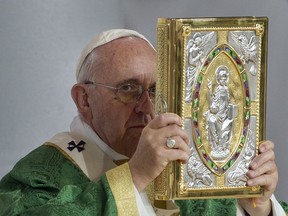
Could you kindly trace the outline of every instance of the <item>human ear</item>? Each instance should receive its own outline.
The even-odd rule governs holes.
[[[88,116],[87,115],[90,110],[90,106],[88,101],[88,97],[85,86],[82,84],[76,84],[72,87],[71,91],[71,95],[75,104],[76,104],[78,111],[78,112],[84,116]]]

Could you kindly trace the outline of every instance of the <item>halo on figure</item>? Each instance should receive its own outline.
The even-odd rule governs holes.
[[[226,83],[228,83],[229,79],[229,71],[228,67],[224,65],[220,65],[216,70],[216,80],[217,84],[221,84],[219,82],[221,76],[224,75],[226,76]]]

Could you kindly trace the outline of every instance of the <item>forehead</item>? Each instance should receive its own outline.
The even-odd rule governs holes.
[[[101,81],[108,83],[118,83],[126,80],[136,80],[140,83],[154,83],[156,79],[156,52],[147,42],[142,39],[134,37],[128,37],[115,40],[101,47],[101,54],[103,58],[102,65],[103,63],[103,71],[99,74],[96,75],[98,82]]]

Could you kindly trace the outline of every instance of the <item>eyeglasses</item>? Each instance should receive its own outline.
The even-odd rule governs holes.
[[[96,83],[91,81],[87,81],[83,84],[89,84],[91,85],[104,87],[108,88],[113,89],[116,96],[120,101],[127,104],[128,103],[136,103],[141,97],[145,91],[147,91],[149,95],[149,97],[152,103],[154,104],[155,100],[155,93],[156,89],[155,86],[149,87],[151,88],[145,89],[142,85],[131,83],[125,83],[117,87],[114,87],[109,85],[98,83]]]

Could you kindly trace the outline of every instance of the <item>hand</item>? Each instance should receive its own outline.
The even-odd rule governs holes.
[[[274,191],[275,191],[278,180],[278,174],[277,167],[275,163],[274,143],[270,141],[265,141],[260,144],[259,149],[259,155],[255,157],[250,165],[250,169],[246,175],[250,178],[247,182],[247,186],[252,186],[261,185],[264,189],[264,196],[262,197],[251,199],[238,199],[239,205],[247,211],[250,215],[268,215],[271,209],[270,198]],[[253,201],[255,202],[256,208],[253,207]]]
[[[143,129],[136,151],[133,156],[128,162],[130,169],[133,181],[135,185],[139,192],[143,191],[147,185],[155,179],[164,169],[169,162],[172,161],[180,160],[184,162],[187,162],[190,152],[190,150],[188,146],[189,140],[188,136],[186,132],[182,127],[182,119],[178,115],[171,113],[165,113],[160,115],[155,118]],[[166,142],[169,137],[173,138],[176,142],[175,148],[171,149],[166,146]]]

